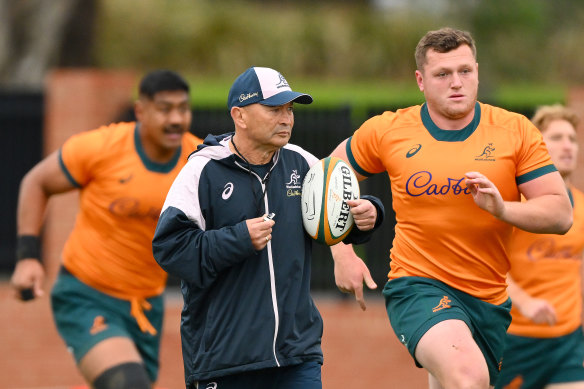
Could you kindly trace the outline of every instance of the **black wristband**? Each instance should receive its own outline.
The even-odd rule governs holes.
[[[40,256],[40,240],[38,236],[30,235],[17,235],[16,252],[16,257],[17,261],[24,259],[32,258],[41,261]]]

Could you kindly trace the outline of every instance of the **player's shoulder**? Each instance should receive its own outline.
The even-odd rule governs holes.
[[[94,149],[97,147],[109,147],[113,145],[118,145],[124,143],[123,140],[133,138],[136,125],[136,122],[120,122],[101,126],[97,128],[80,132],[71,136],[66,143],[77,145],[77,147],[89,147]]]
[[[375,131],[384,131],[393,130],[405,127],[419,126],[421,122],[421,105],[418,105],[392,111],[386,111],[378,115],[373,116],[365,121],[362,126],[362,128]]]
[[[526,123],[530,123],[529,119],[523,114],[511,111],[504,108],[491,105],[485,103],[479,102],[481,110],[481,123],[500,126],[510,126],[519,127],[525,125]]]

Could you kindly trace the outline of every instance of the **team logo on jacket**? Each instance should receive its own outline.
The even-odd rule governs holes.
[[[217,382],[210,382],[206,385],[205,389],[217,389],[218,385]]]
[[[421,144],[417,144],[407,151],[406,158],[410,158],[417,154],[420,149],[421,149],[422,145]]]
[[[222,199],[225,200],[229,199],[233,193],[234,187],[233,183],[229,182],[224,186],[224,189],[222,193]]]
[[[301,187],[300,179],[300,175],[298,174],[297,170],[293,170],[291,174],[290,175],[290,180],[285,185],[287,189],[287,195],[288,197],[299,196],[301,195],[301,191],[299,190]]]
[[[495,161],[493,154],[495,150],[493,143],[489,143],[483,148],[482,153],[481,153],[475,157],[476,162],[477,161]]]
[[[279,79],[279,80],[276,86],[278,88],[288,88],[289,86],[289,85],[286,80],[282,74],[278,73]]]

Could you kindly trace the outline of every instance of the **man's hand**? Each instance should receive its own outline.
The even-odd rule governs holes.
[[[38,297],[42,297],[44,294],[43,286],[45,274],[42,264],[36,259],[31,258],[18,261],[10,282],[11,285],[14,291],[14,297],[19,300],[24,301],[31,300]]]
[[[246,223],[252,244],[255,250],[258,251],[262,250],[272,238],[272,228],[276,221],[270,219],[268,220],[264,220],[265,216],[246,220]]]
[[[363,261],[354,252],[351,245],[346,245],[342,242],[331,247],[331,252],[335,263],[334,270],[336,284],[340,292],[354,294],[356,300],[359,304],[362,310],[366,310],[366,306],[363,293],[363,283],[365,283],[369,289],[374,289],[378,287],[372,278],[369,270]]]
[[[524,301],[519,308],[520,312],[526,317],[536,324],[542,324],[546,323],[551,326],[557,322],[557,317],[554,309],[552,305],[545,300],[537,298],[529,298]]]
[[[497,218],[501,219],[505,211],[505,205],[502,197],[499,192],[498,188],[485,176],[477,172],[468,172],[464,175],[466,176],[465,184],[470,190],[476,204],[482,209],[490,213]]]
[[[354,200],[347,200],[346,202],[350,207],[350,211],[353,217],[355,224],[359,230],[364,231],[370,230],[374,228],[377,216],[377,210],[375,206],[368,200],[360,199]]]

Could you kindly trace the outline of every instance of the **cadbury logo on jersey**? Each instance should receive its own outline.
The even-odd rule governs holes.
[[[161,210],[160,208],[142,206],[139,199],[127,197],[128,198],[119,198],[110,203],[108,208],[111,213],[117,216],[135,219],[147,219],[158,220]]]
[[[433,182],[433,177],[431,173],[427,171],[421,171],[416,173],[415,173],[407,180],[406,187],[406,192],[411,196],[416,197],[424,195],[436,196],[437,195],[447,195],[451,193],[455,195],[468,195],[471,193],[469,188],[462,182],[466,179],[464,177],[458,178],[447,178],[446,183],[437,183]]]

